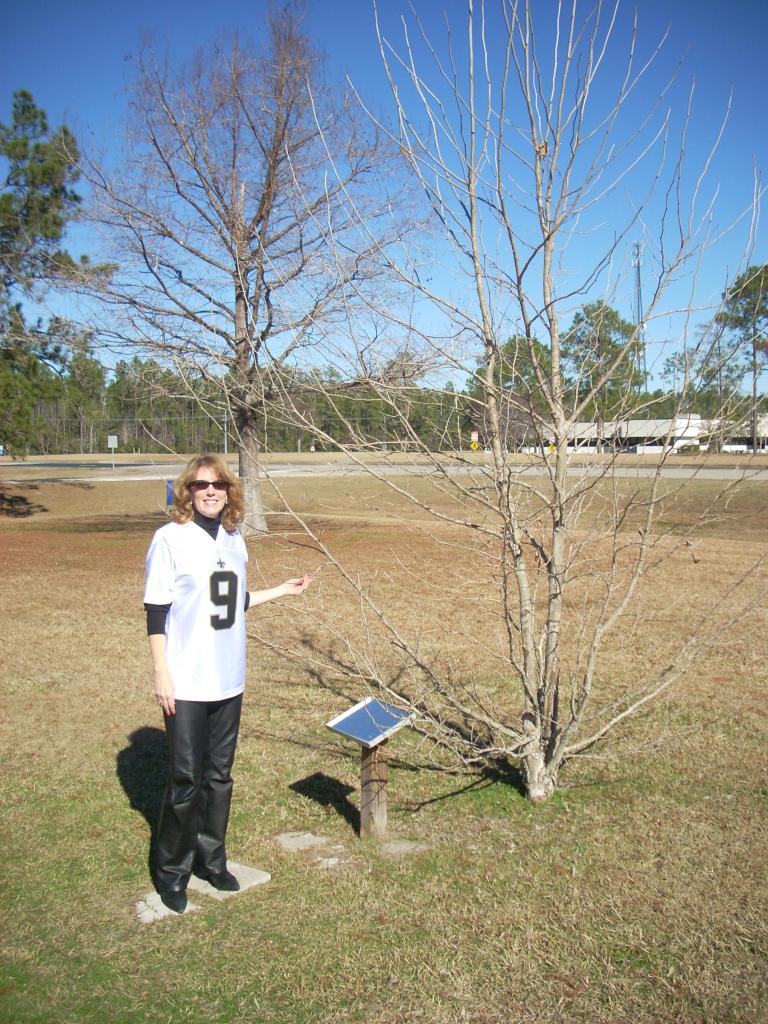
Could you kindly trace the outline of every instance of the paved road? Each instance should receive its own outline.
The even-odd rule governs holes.
[[[180,473],[186,463],[180,462],[157,462],[139,457],[129,462],[117,462],[114,469],[110,462],[85,457],[68,459],[36,457],[17,462],[3,459],[0,465],[0,482],[10,483],[71,481],[78,482],[98,480],[114,482],[173,479]],[[370,472],[379,475],[427,475],[432,469],[429,463],[369,462],[363,466],[350,459],[322,461],[321,455],[317,462],[270,462],[265,472],[277,478],[298,477],[362,475]],[[768,483],[768,468],[734,464],[697,464],[669,465],[662,469],[662,476],[669,479],[735,480],[747,479]],[[611,471],[614,477],[636,479],[650,476],[656,471],[653,465],[628,465],[616,464]],[[572,465],[568,475],[597,477],[604,474],[608,468],[604,462],[591,465]],[[539,476],[547,474],[547,466],[522,464],[514,468],[522,475]],[[447,472],[454,474],[467,472],[464,466],[447,466]],[[237,460],[229,459],[232,469],[236,470]],[[483,465],[476,463],[474,469],[479,472]]]

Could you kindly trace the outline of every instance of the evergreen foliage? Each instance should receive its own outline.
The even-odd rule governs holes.
[[[61,246],[67,223],[74,215],[81,199],[71,186],[77,181],[78,149],[73,135],[64,125],[51,133],[44,111],[37,107],[30,93],[22,90],[13,95],[11,125],[0,124],[0,166],[3,170],[0,191],[0,443],[7,449],[37,449],[45,445],[46,424],[40,420],[41,403],[51,402],[59,387],[55,371],[60,371],[65,353],[60,338],[61,320],[44,329],[41,321],[27,323],[21,300],[38,297],[53,278],[74,265],[71,257]]]
[[[578,418],[587,419],[608,420],[620,415],[628,396],[635,396],[644,388],[641,370],[642,347],[634,325],[624,320],[616,310],[603,301],[585,304],[575,317],[562,343],[562,352],[568,375],[569,388],[573,395],[574,406],[578,408],[582,396],[594,392],[594,398],[587,403]]]
[[[0,300],[6,300],[15,288],[28,295],[35,285],[49,281],[56,267],[72,263],[71,257],[59,247],[68,222],[76,212],[81,197],[72,188],[79,175],[77,168],[79,154],[75,138],[66,126],[50,131],[45,113],[35,103],[29,91],[14,92],[11,125],[0,124],[0,155],[5,165],[0,198]]]

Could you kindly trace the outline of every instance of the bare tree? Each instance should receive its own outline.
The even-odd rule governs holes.
[[[432,210],[431,267],[407,258],[386,260],[414,297],[409,315],[378,309],[435,366],[470,377],[474,408],[481,408],[487,455],[469,453],[467,424],[444,413],[456,393],[441,391],[443,432],[438,451],[414,425],[413,410],[419,404],[414,384],[370,373],[352,347],[347,378],[365,382],[389,411],[393,441],[415,453],[428,467],[430,491],[371,465],[364,456],[375,444],[362,428],[349,423],[348,455],[437,522],[447,523],[466,534],[445,541],[447,551],[469,553],[478,572],[484,566],[483,611],[474,621],[497,626],[466,631],[466,645],[479,644],[503,666],[507,686],[491,692],[425,655],[424,645],[351,574],[346,577],[360,591],[369,637],[374,625],[397,655],[398,671],[388,675],[374,653],[349,650],[348,671],[418,709],[425,732],[470,764],[510,759],[522,765],[529,797],[540,801],[554,792],[563,762],[591,746],[670,688],[749,601],[735,609],[731,580],[682,634],[656,638],[657,656],[610,688],[600,676],[604,655],[640,628],[642,616],[633,611],[654,571],[687,550],[691,531],[675,534],[657,525],[659,514],[679,488],[663,475],[678,438],[676,415],[658,417],[636,371],[642,331],[673,311],[683,340],[694,330],[696,269],[718,234],[703,169],[687,169],[684,140],[692,112],[686,103],[679,124],[660,101],[638,116],[637,100],[662,43],[641,61],[633,24],[616,78],[618,7],[597,2],[582,20],[575,2],[551,8],[552,25],[534,24],[535,3],[506,0],[493,5],[493,26],[485,18],[491,6],[468,0],[462,34],[441,53],[413,18],[399,52],[380,34],[381,55],[391,86],[397,127],[392,134]],[[644,232],[648,299],[642,324],[628,324],[601,353],[568,360],[569,340],[585,319],[579,310],[622,300],[621,261],[631,297],[630,240]],[[651,436],[660,453],[642,480],[624,481],[615,472],[615,449],[634,434]],[[526,457],[510,459],[510,408],[530,426]],[[664,302],[681,276],[693,290],[687,302]],[[611,389],[610,423],[593,421],[602,395]],[[344,417],[340,391],[328,383],[323,396]],[[690,379],[678,392],[677,414],[696,385]],[[307,418],[306,427],[322,437],[322,425]],[[501,359],[514,367],[507,375],[498,373]],[[608,439],[610,452],[592,457]],[[620,186],[629,198],[617,204]]]
[[[380,269],[369,256],[384,243],[391,224],[384,151],[370,122],[366,123],[341,91],[324,85],[322,61],[303,34],[298,13],[291,5],[269,15],[264,52],[256,53],[236,40],[199,54],[190,65],[172,72],[148,48],[138,59],[126,158],[112,173],[90,163],[86,168],[96,199],[93,216],[106,230],[106,256],[115,268],[110,279],[102,278],[99,338],[117,347],[133,346],[152,353],[192,381],[201,376],[221,387],[217,415],[228,419],[239,441],[240,475],[244,479],[251,529],[266,529],[259,478],[259,424],[269,395],[271,370],[287,367],[354,304],[361,289]],[[363,237],[357,217],[362,210],[367,228]]]

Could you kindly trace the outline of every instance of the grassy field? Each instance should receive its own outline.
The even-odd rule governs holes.
[[[201,898],[202,911],[142,927],[134,920],[133,903],[150,888],[147,857],[165,773],[162,722],[153,700],[141,602],[144,556],[152,531],[164,522],[158,483],[30,483],[0,487],[0,541],[3,550],[2,736],[3,863],[1,1021],[76,1024],[203,1021],[225,1024],[621,1024],[745,1022],[760,1024],[768,1017],[768,726],[766,721],[768,625],[764,606],[729,631],[668,700],[615,735],[606,746],[566,768],[559,793],[545,805],[528,804],[510,778],[436,771],[417,735],[406,731],[391,744],[390,831],[421,844],[423,852],[398,860],[356,836],[358,753],[326,731],[323,723],[361,693],[346,681],[281,655],[279,646],[326,656],[334,635],[318,627],[325,618],[357,628],[354,601],[323,556],[282,517],[273,517],[274,536],[251,544],[250,586],[309,569],[318,579],[300,605],[268,606],[251,616],[249,683],[236,765],[229,856],[273,873],[273,882],[222,904]],[[470,554],[453,546],[449,529],[427,532],[372,480],[286,480],[287,495],[327,544],[378,591],[396,620],[421,633],[424,651],[504,692],[497,663],[480,659],[467,637],[496,627],[475,617],[483,581],[473,577]],[[752,484],[731,503],[727,516],[709,524],[695,560],[672,560],[648,597],[658,616],[638,623],[604,668],[604,680],[634,672],[688,616],[705,609],[711,592],[768,542],[764,485]],[[280,833],[305,830],[327,837],[340,859],[335,868],[278,846]],[[667,529],[689,522],[708,498],[707,485],[698,484],[664,513]]]

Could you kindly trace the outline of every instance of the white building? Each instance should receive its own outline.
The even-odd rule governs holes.
[[[726,452],[751,452],[753,446],[751,418],[741,419],[738,423],[731,423],[727,426],[722,450]],[[764,414],[757,417],[757,451],[768,451],[768,415]],[[710,435],[718,433],[721,428],[719,420],[704,421],[703,433]]]
[[[678,450],[686,448],[702,446],[705,441],[703,430],[704,422],[698,414],[690,413],[678,417],[663,419],[619,419],[602,423],[590,422],[577,422],[569,435],[569,447],[577,451],[590,452],[623,450],[641,454],[659,453],[666,449]]]

